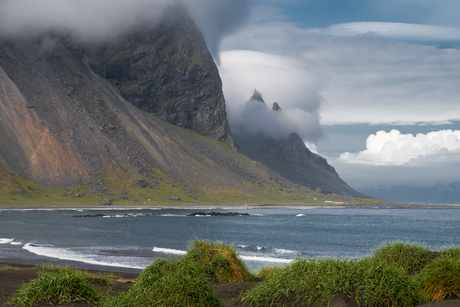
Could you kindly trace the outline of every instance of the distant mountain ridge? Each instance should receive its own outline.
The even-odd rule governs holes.
[[[285,179],[275,172],[270,160],[260,163],[238,153],[235,149],[227,118],[220,77],[200,31],[185,10],[177,9],[162,23],[153,28],[142,28],[111,44],[98,45],[76,44],[68,38],[51,34],[32,40],[3,40],[0,44],[0,192],[25,192],[43,187],[58,187],[64,189],[77,186],[95,194],[129,196],[129,189],[149,187],[155,189],[155,196],[169,197],[180,192],[191,198],[197,195],[228,195],[242,197],[259,196],[273,199],[279,194],[305,190]],[[52,48],[43,49],[44,41],[52,42]],[[297,157],[285,155],[298,160],[309,154],[303,153]],[[321,160],[310,154],[311,159]],[[286,148],[295,143],[295,138]]]
[[[236,144],[246,153],[252,158],[268,166],[273,170],[285,178],[294,183],[314,189],[318,189],[327,194],[332,193],[354,197],[366,198],[367,196],[354,190],[343,181],[332,166],[328,164],[326,159],[310,151],[297,133],[293,132],[286,137],[279,136],[277,137],[270,136],[261,131],[255,134],[246,133],[240,129],[236,129],[233,137]],[[254,89],[254,93],[247,103],[247,110],[251,110],[253,116],[257,116],[256,112],[262,108],[266,108],[266,104],[260,92]],[[273,105],[272,110],[278,112],[282,112],[279,105],[276,101]]]

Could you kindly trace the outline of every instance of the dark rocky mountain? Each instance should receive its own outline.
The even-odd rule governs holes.
[[[111,82],[125,99],[144,111],[155,113],[162,119],[177,126],[193,130],[203,135],[213,137],[219,140],[225,140],[230,136],[220,76],[211,56],[201,33],[194,23],[183,9],[175,8],[174,12],[166,15],[163,22],[150,29],[144,29],[120,40],[114,44],[100,46],[89,54],[89,64],[92,70]]]
[[[314,189],[318,189],[327,194],[332,193],[354,197],[366,198],[367,196],[354,190],[343,181],[332,166],[328,164],[326,159],[310,151],[306,146],[304,141],[294,132],[285,138],[281,137],[275,138],[261,132],[259,132],[254,135],[242,132],[242,129],[236,129],[233,137],[236,144],[253,159],[266,165],[285,178],[294,183]],[[255,90],[253,95],[247,103],[247,110],[251,110],[257,112],[258,108],[253,108],[253,104],[257,103],[265,105],[264,99],[260,93]],[[273,105],[272,110],[278,112],[283,112],[276,101]]]
[[[162,187],[155,193],[174,200],[180,197],[168,195],[172,191],[182,191],[190,197],[194,195],[251,197],[258,196],[272,199],[281,193],[295,191],[305,194],[307,190],[286,180],[265,165],[285,173],[269,160],[257,162],[235,151],[228,123],[220,76],[200,32],[185,10],[180,9],[170,13],[164,21],[154,27],[140,28],[112,43],[94,44],[75,43],[68,37],[57,36],[53,33],[27,40],[0,40],[0,192],[25,192],[43,187],[58,187],[64,189],[75,187],[93,193],[127,195],[133,188]],[[298,150],[298,139],[294,136],[284,143],[265,143],[284,163],[305,164],[305,169],[324,163],[307,149]]]

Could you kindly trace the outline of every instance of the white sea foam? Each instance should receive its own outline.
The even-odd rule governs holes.
[[[303,214],[297,214],[296,217],[302,217],[306,215]]]
[[[141,266],[138,260],[130,257],[122,257],[108,256],[106,255],[102,256],[89,253],[78,252],[69,249],[56,247],[52,245],[45,245],[28,243],[22,248],[34,254],[41,256],[63,260],[74,261],[81,262],[89,264],[105,266],[130,268],[141,269],[145,268],[145,266]]]
[[[280,249],[274,248],[273,251],[277,252],[275,253],[284,254],[298,254],[301,252],[297,251],[284,249]]]
[[[8,244],[14,241],[14,239],[4,238],[0,238],[0,244]]]
[[[153,252],[159,252],[169,254],[183,255],[187,253],[186,251],[173,249],[165,248],[154,247],[153,250]]]
[[[279,263],[289,263],[294,259],[285,259],[270,257],[249,256],[248,256],[240,255],[240,256],[243,260],[250,261],[266,262]]]
[[[14,241],[9,244],[13,245],[22,245],[22,242],[16,242]]]
[[[187,217],[187,215],[183,214],[161,214],[158,216],[167,217]]]

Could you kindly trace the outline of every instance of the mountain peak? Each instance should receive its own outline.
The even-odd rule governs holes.
[[[265,104],[265,102],[260,92],[258,92],[255,88],[253,94],[250,99],[250,100],[259,101]]]
[[[276,102],[274,102],[272,108],[274,111],[280,111],[282,110],[278,103]]]

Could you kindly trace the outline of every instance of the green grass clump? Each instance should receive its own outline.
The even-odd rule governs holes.
[[[298,259],[284,268],[271,272],[262,283],[243,294],[240,300],[251,306],[283,306],[288,302],[294,305],[308,305],[314,303],[318,306],[328,305],[335,294],[344,294],[357,300],[361,306],[389,306],[400,307],[415,306],[425,302],[423,295],[416,282],[412,277],[405,274],[400,268],[393,264],[384,263],[370,258],[366,258],[359,260],[345,260],[325,258],[326,259],[312,259],[304,260]]]
[[[331,296],[338,293],[350,294],[352,290],[354,281],[357,261],[353,260],[349,261],[345,260],[329,259],[313,259],[309,260],[297,259],[289,265],[283,268],[272,271],[261,284],[251,289],[241,296],[242,301],[252,306],[277,306],[282,301],[297,304],[311,304],[317,302],[318,307],[328,303]]]
[[[209,306],[223,306],[222,302],[217,295],[216,291],[201,268],[194,262],[186,259],[174,260],[166,260],[162,259],[149,266],[142,272],[134,286],[126,293],[119,296],[105,304],[107,306],[134,307],[151,306]]]
[[[417,282],[413,277],[408,275],[396,264],[391,264],[368,258],[365,258],[358,262],[358,280],[354,281],[356,289],[356,299],[360,304],[360,306],[386,306],[399,307],[416,306],[427,302]]]
[[[456,258],[460,259],[460,248],[458,245],[457,247],[453,246],[454,247],[449,247],[442,250],[441,252],[441,256],[445,257]]]
[[[259,278],[263,278],[267,277],[272,274],[278,271],[284,269],[281,267],[262,267],[259,271],[256,276]]]
[[[407,243],[400,241],[386,244],[376,249],[372,254],[373,259],[387,263],[395,264],[409,274],[420,272],[428,263],[436,257],[437,253],[430,250],[427,246],[414,243]]]
[[[460,297],[460,259],[447,256],[443,256],[434,260],[429,264],[425,268],[418,277],[421,287],[423,291],[430,301],[440,301],[453,296]]]
[[[82,271],[66,267],[52,272],[39,272],[38,277],[23,285],[14,296],[10,299],[9,304],[20,306],[31,306],[41,302],[51,305],[63,305],[78,302],[87,302],[91,304],[98,304],[103,301],[104,295],[100,292],[87,280],[88,274]]]
[[[239,254],[234,247],[226,245],[222,243],[199,240],[194,240],[191,245],[186,254],[183,258],[195,262],[208,274],[213,275],[219,283],[234,282],[242,282],[254,279],[254,276],[249,271],[243,261],[239,258]]]

